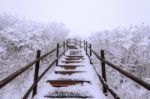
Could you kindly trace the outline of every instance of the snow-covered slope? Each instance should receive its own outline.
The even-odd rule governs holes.
[[[35,58],[36,52],[38,49],[42,50],[42,54],[46,52],[51,50],[56,47],[56,43],[61,43],[62,45],[62,41],[65,41],[69,32],[69,31],[63,24],[59,23],[54,23],[44,24],[25,20],[16,18],[7,14],[0,14],[0,80],[1,80],[12,73],[17,70],[30,61],[31,61]],[[5,87],[0,90],[0,99],[21,99],[17,97],[23,96],[22,95],[27,89],[31,84],[33,81],[33,75],[31,71],[34,69],[30,68],[27,72],[24,73],[9,84]],[[10,86],[12,87],[7,87]],[[13,93],[13,98],[12,96]]]
[[[94,50],[98,51],[96,52],[101,52],[98,50],[104,49],[106,56],[105,54],[106,59],[113,63],[118,65],[125,69],[130,73],[150,83],[150,61],[149,63],[150,55],[150,26],[148,25],[140,24],[142,25],[131,26],[131,27],[127,29],[128,28],[121,29],[123,28],[117,28],[111,31],[95,32],[95,34],[94,35],[90,37],[90,41],[92,42]],[[128,79],[124,76],[119,73],[115,70],[110,67],[107,66],[107,77],[109,85],[111,85],[121,97],[121,99],[150,99],[150,92],[139,85]],[[99,61],[95,61],[96,66],[98,67],[100,63]]]

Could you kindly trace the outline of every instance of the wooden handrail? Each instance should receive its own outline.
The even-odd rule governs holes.
[[[91,48],[91,44],[89,45],[88,46],[87,41],[84,41],[84,49],[86,53],[86,54],[89,58],[91,62],[91,58],[90,58],[93,52],[94,54],[97,58],[98,59],[103,63],[105,64],[105,63],[109,66],[110,66],[122,74],[126,76],[137,83],[145,88],[150,91],[150,84],[146,82],[131,74],[124,70],[118,66],[108,61],[100,56]],[[101,82],[105,88],[107,88],[108,91],[113,95],[115,99],[119,99],[119,98],[115,92],[111,89],[109,87],[105,81],[103,77],[100,77],[102,76],[98,74],[96,70],[96,72]],[[88,55],[88,48],[90,52],[89,53]],[[76,42],[78,41],[77,39]],[[75,40],[74,38],[73,40]],[[77,45],[79,45],[78,43]]]
[[[23,97],[22,99],[27,99],[27,98],[31,92],[37,84],[46,73],[51,67],[54,63],[56,63],[59,58],[65,53],[67,49],[61,53],[48,67],[38,78],[31,86],[27,91]]]
[[[0,88],[4,87],[6,85],[14,79],[24,72],[29,68],[33,66],[33,64],[37,63],[38,62],[42,59],[56,51],[57,52],[56,55],[57,58],[55,59],[37,79],[35,79],[33,83],[27,91],[23,97],[23,99],[27,99],[27,98],[31,92],[37,85],[38,83],[46,73],[51,67],[54,63],[57,63],[59,58],[64,54],[67,49],[67,48],[65,50],[65,43],[68,48],[68,44],[69,40],[67,40],[66,44],[65,41],[60,47],[58,43],[56,48],[45,54],[40,57],[40,56],[31,62],[27,64],[20,69],[8,76],[2,80],[0,82]],[[150,91],[150,84],[129,73],[123,69],[116,65],[106,60],[104,56],[102,58],[102,53],[100,57],[96,52],[96,51],[93,50],[91,44],[89,46],[88,43],[84,41],[84,48],[90,60],[90,63],[92,63],[90,58],[92,55],[93,54],[105,65],[101,66],[104,68],[106,64],[111,67],[113,68],[122,74],[126,76],[134,81],[145,88]],[[120,99],[118,95],[107,85],[106,79],[103,74],[102,76],[95,70],[97,69],[93,66],[94,69],[101,82],[103,86],[103,89],[107,89],[114,97],[116,99]],[[76,39],[70,39],[70,41],[74,40],[76,42],[72,42],[70,43],[75,43],[75,45],[79,45],[81,48],[81,43],[83,42]],[[60,48],[63,47],[64,51],[59,55],[59,48]],[[88,51],[90,51],[89,53],[88,55]],[[105,70],[106,69],[102,70],[105,71]]]
[[[110,66],[122,74],[126,76],[136,82],[140,85],[149,90],[150,92],[150,84],[146,82],[131,74],[119,67],[120,66],[115,65],[112,63],[104,59],[98,55],[95,51],[91,50],[98,59],[104,62],[109,66]]]
[[[105,59],[104,59],[97,54],[92,48],[91,50],[93,54],[94,52],[94,54],[100,61],[104,62],[109,66],[110,66],[122,74],[126,76],[139,84],[145,88],[149,90],[150,90],[150,84],[146,82],[131,74],[124,70],[118,66],[110,62]],[[88,45],[87,47],[90,49],[90,48]]]
[[[0,82],[0,89],[10,82],[18,76],[24,72],[29,68],[33,66],[33,64],[34,64],[47,56],[52,53],[56,51],[58,49],[56,48],[47,53],[36,59],[24,66],[22,68],[11,74],[2,80]],[[60,48],[64,45],[62,45],[58,48]]]
[[[102,84],[111,94],[115,99],[120,99],[118,95],[109,87],[101,75],[97,72],[95,67],[93,66],[94,69]]]
[[[91,47],[91,43],[90,45],[86,44],[84,44],[84,48],[88,56],[90,56],[91,56],[92,52],[97,58],[98,59],[103,63],[102,65],[102,69],[106,66],[105,65],[106,63],[109,67],[110,66],[122,74],[126,76],[134,81],[145,88],[150,91],[150,84],[146,82],[131,74],[124,70],[118,66],[108,61],[103,57],[98,55]],[[115,92],[111,89],[109,87],[105,81],[104,77],[103,77],[99,74],[98,73],[96,70],[96,69],[95,70],[103,86],[103,92],[105,88],[113,95],[115,99],[119,99],[119,98]],[[104,72],[105,74],[105,70],[102,70],[102,75]],[[88,52],[87,47],[89,50],[89,55]],[[92,59],[89,57],[90,61]],[[106,94],[105,91],[104,93]],[[102,52],[102,50],[100,51]],[[100,54],[102,55],[102,53]],[[93,67],[95,68],[94,66]]]

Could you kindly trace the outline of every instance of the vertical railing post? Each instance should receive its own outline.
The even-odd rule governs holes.
[[[76,37],[75,39],[75,46],[77,44]]]
[[[92,53],[92,45],[90,43],[90,49],[89,47],[90,53],[89,57],[90,55],[90,64],[92,64],[92,57],[91,59]]]
[[[86,48],[85,46],[86,50],[86,55],[88,55],[87,49],[88,51],[87,46],[87,40],[86,42]]]
[[[68,49],[68,39],[66,42],[66,46]]]
[[[64,52],[66,48],[65,40],[63,43]],[[65,53],[64,54],[65,56]]]
[[[37,63],[36,61],[35,68],[34,79],[34,83],[38,78],[38,75],[39,71],[40,59]],[[32,97],[34,97],[36,95],[37,91],[37,85],[36,85],[33,90]],[[41,51],[42,50],[37,50],[36,60],[37,59],[40,57]]]
[[[102,76],[105,82],[106,82],[106,73],[105,66],[105,62],[101,61],[102,71]],[[101,55],[101,58],[104,59],[105,59],[105,57],[104,50],[102,50],[100,51]],[[107,95],[107,91],[106,87],[103,86],[103,94],[104,92],[106,96]]]
[[[90,58],[92,55],[92,45],[90,43]]]
[[[56,57],[60,56],[59,55],[59,43],[57,43],[57,46]],[[57,67],[58,65],[58,60],[57,58],[56,65]]]
[[[63,45],[64,51],[66,49],[65,42],[64,40]]]
[[[80,49],[82,47],[82,43],[80,39]]]
[[[84,51],[85,49],[85,39],[84,41]]]

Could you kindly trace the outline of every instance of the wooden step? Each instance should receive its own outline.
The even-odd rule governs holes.
[[[86,71],[55,71],[56,74],[68,75],[66,74],[71,75],[75,73],[82,73]]]
[[[94,98],[91,96],[45,96],[43,97],[50,98],[57,98],[55,99],[61,98],[65,98],[63,99],[70,98],[68,99],[72,98],[76,99],[79,98],[81,99],[86,98],[84,99],[90,98]]]
[[[82,59],[83,60],[85,58],[81,57],[68,57],[64,59],[67,60],[78,60]]]
[[[71,69],[76,69],[78,67],[82,67],[84,65],[60,65],[57,67],[65,68],[66,70]]]
[[[85,56],[79,55],[68,55],[65,57],[70,57],[68,58],[73,57],[71,58],[78,57],[76,58],[80,57],[81,58]]]
[[[72,66],[81,67],[85,65],[74,65],[70,64],[72,65],[56,65],[59,67],[60,66],[61,67],[68,66]]]
[[[78,49],[78,47],[70,45],[69,44],[68,49]]]
[[[60,61],[67,64],[72,63],[80,63],[85,61],[77,61],[79,60],[75,61],[68,60],[66,61]]]
[[[70,51],[69,54],[71,56],[76,55],[80,55],[81,53],[81,51]]]
[[[79,84],[83,85],[83,83],[89,83],[90,85],[90,81],[80,80],[75,80],[65,79],[63,80],[47,80],[48,84],[49,83],[54,87],[66,87],[74,85]]]
[[[50,98],[66,98],[64,99],[69,98],[69,99],[72,98],[76,98],[74,99],[79,98],[83,98],[81,99],[86,98],[94,98],[86,93],[81,92],[83,93],[80,92],[76,92],[68,91],[70,92],[66,91],[56,91],[54,92],[53,92],[48,95],[47,95],[43,97]]]

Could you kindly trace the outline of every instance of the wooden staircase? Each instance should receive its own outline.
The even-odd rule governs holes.
[[[106,59],[105,60],[105,55],[104,50],[100,50],[100,53],[98,53],[92,48],[92,44],[90,44],[86,41],[82,42],[75,39],[68,39],[65,43],[65,41],[60,46],[58,42],[56,48],[53,49],[42,55],[41,54],[41,50],[37,50],[36,58],[30,62],[20,67],[22,67],[1,80],[0,83],[0,89],[4,88],[6,93],[7,93],[11,92],[6,90],[5,89],[10,88],[11,88],[13,92],[13,87],[9,85],[7,85],[17,78],[21,78],[22,80],[22,77],[18,77],[24,73],[28,70],[32,68],[31,67],[35,69],[34,73],[33,82],[32,84],[26,84],[29,86],[25,91],[24,95],[18,95],[21,97],[18,99],[34,99],[57,98],[55,99],[62,98],[72,98],[76,99],[79,98],[106,99],[107,94],[109,98],[109,94],[110,94],[116,99],[120,99],[120,98],[116,92],[107,84],[106,74],[106,70],[105,65],[109,66],[133,81],[142,86],[149,91],[150,89],[150,84],[131,74],[130,73],[119,66],[114,64]],[[96,59],[100,61],[101,63],[95,64],[93,64],[92,60],[93,60]],[[54,60],[49,62],[46,58],[50,58]],[[53,65],[56,63],[57,66]],[[84,43],[84,47],[83,45],[82,43]],[[58,65],[58,61],[59,59],[59,63]],[[102,87],[101,89],[101,85],[102,83]],[[102,92],[103,89],[103,94]]]
[[[92,94],[96,91],[94,87],[93,89],[93,84],[95,88],[96,87],[100,85],[98,80],[96,83],[92,83],[94,82],[94,79],[99,79],[95,77],[97,75],[95,74],[90,74],[95,72],[94,71],[90,63],[88,58],[85,53],[84,49],[77,46],[69,46],[67,51],[64,56],[61,57],[58,64],[52,74],[50,74],[46,81],[47,85],[47,86],[45,87],[50,89],[50,91],[46,93],[45,92],[44,99],[47,98],[49,99],[54,98],[56,99],[61,98],[67,99],[66,98],[82,99],[85,98],[91,98],[98,99]],[[98,89],[97,91],[99,94],[100,87],[96,88]],[[105,99],[105,97],[102,92],[101,95],[103,95],[104,98],[102,99]],[[36,98],[34,99],[38,99],[40,98]],[[37,97],[39,97],[38,95]]]

